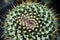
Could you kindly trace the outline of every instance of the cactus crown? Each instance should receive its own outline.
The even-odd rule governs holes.
[[[38,3],[31,3],[31,0],[26,0],[27,3],[24,3],[24,1],[22,0],[22,4],[21,5],[19,5],[14,8],[11,11],[9,11],[9,14],[5,16],[7,16],[6,20],[5,20],[5,25],[4,26],[5,26],[5,33],[8,39],[8,40],[52,40],[52,38],[55,30],[56,30],[56,23],[55,24],[56,20],[54,15],[53,12],[44,5]],[[37,2],[37,0],[34,1],[34,2]],[[28,1],[30,1],[28,2]],[[30,2],[30,3],[29,3]]]

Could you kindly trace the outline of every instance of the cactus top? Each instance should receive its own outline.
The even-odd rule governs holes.
[[[9,10],[9,14],[7,14],[7,16],[5,24],[5,33],[8,39],[11,40],[52,40],[53,34],[53,33],[56,29],[55,17],[52,11],[49,9],[44,5],[36,3],[29,3],[31,4],[27,3],[26,4],[22,4],[17,6],[10,11]]]

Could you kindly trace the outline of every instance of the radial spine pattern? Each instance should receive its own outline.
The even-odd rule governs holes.
[[[8,15],[7,13],[7,17],[5,21],[5,25],[3,26],[5,26],[5,30],[6,38],[9,40],[52,40],[53,34],[53,33],[56,29],[55,17],[52,11],[49,9],[44,5],[36,3],[24,3],[26,4],[22,4],[18,6],[17,6],[10,11]]]

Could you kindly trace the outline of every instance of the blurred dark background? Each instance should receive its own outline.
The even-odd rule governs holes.
[[[4,32],[3,23],[5,19],[5,14],[6,14],[8,10],[12,9],[12,6],[15,5],[16,6],[17,5],[15,0],[0,0],[0,40],[5,40],[2,38],[4,38],[3,34]],[[60,0],[38,0],[38,2],[42,2],[43,4],[48,3],[48,4],[51,9],[52,6],[54,10],[55,9],[56,14],[55,14],[57,19],[58,19],[57,23],[58,21],[58,29],[59,29],[56,34],[56,40],[60,40]],[[19,3],[19,2],[18,1],[18,3]]]

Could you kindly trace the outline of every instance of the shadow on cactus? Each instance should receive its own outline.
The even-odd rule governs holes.
[[[25,2],[22,0],[22,4],[15,6],[17,7],[12,8],[12,10],[10,10],[6,16],[7,16],[6,20],[5,21],[4,28],[5,26],[5,32],[6,40],[54,40],[55,34],[55,32],[57,28],[56,22],[57,24],[56,19],[54,13],[52,10],[47,8],[46,5],[41,4],[37,3],[37,0],[32,0],[34,1],[28,0],[25,1]]]

